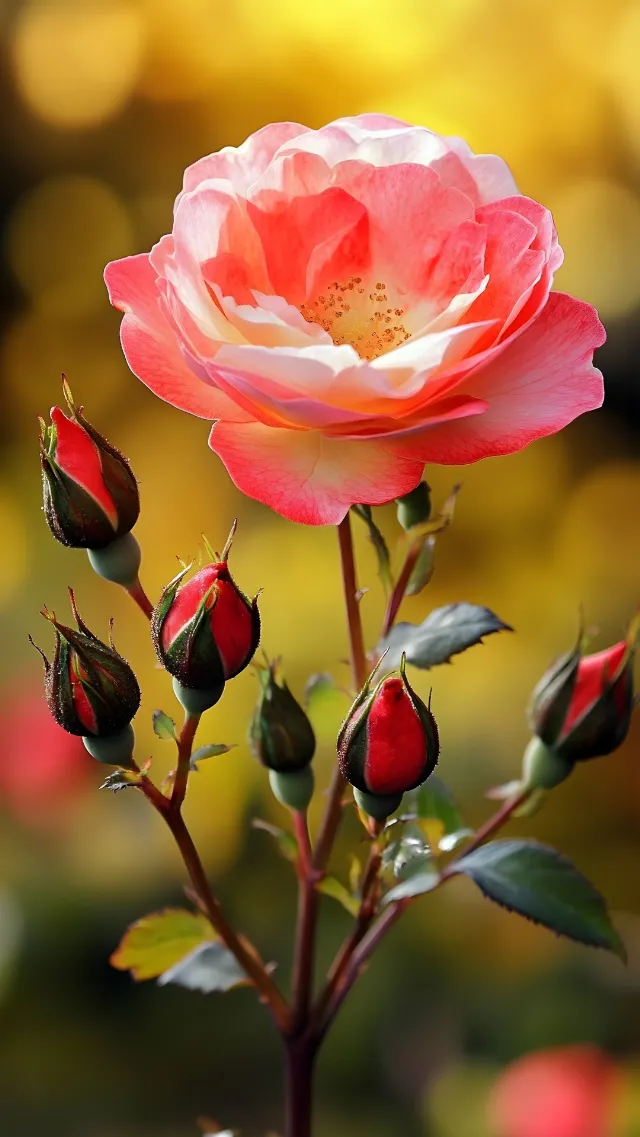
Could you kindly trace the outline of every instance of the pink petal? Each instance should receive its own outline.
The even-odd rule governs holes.
[[[402,454],[441,464],[462,464],[517,451],[536,439],[559,431],[580,415],[601,406],[604,394],[601,372],[593,366],[593,351],[604,342],[605,334],[594,307],[562,293],[552,293],[540,316],[518,337],[512,340],[464,382],[464,392],[490,404],[485,414],[429,428],[399,443]]]
[[[307,132],[309,128],[296,123],[284,122],[269,124],[251,135],[238,147],[228,146],[216,153],[207,156],[197,161],[187,168],[184,175],[184,190],[189,191],[197,187],[204,181],[212,179],[227,179],[239,193],[245,192],[267,167],[278,149],[283,145]]]
[[[406,163],[379,168],[360,162],[347,162],[337,167],[335,173],[338,183],[364,206],[369,216],[372,271],[394,292],[397,288],[402,304],[408,292],[412,300],[430,298],[430,281],[442,247],[449,235],[464,223],[474,220],[473,202],[457,189],[443,187],[434,171],[423,165]]]
[[[212,428],[210,446],[223,461],[233,481],[242,492],[270,507],[288,519],[310,525],[339,524],[353,503],[380,504],[415,488],[422,474],[424,463],[418,460],[405,459],[387,451],[384,442],[345,442],[325,437],[320,432],[277,429],[257,423],[237,424],[219,422]]]
[[[454,136],[446,136],[443,141],[460,159],[473,178],[479,192],[482,202],[486,203],[518,194],[517,185],[506,162],[498,156],[482,154],[476,155],[464,140]]]
[[[318,275],[334,274],[338,278],[364,270],[369,265],[368,220],[365,208],[345,191],[337,187],[331,187],[318,194],[290,199],[271,195],[259,206],[252,202],[247,203],[248,213],[262,242],[267,269],[273,291],[291,303],[298,305],[304,302]]]
[[[208,386],[192,372],[180,348],[174,330],[167,320],[160,305],[155,272],[150,263],[148,254],[141,254],[110,263],[105,269],[105,278],[111,303],[125,312],[120,334],[123,350],[131,370],[147,386],[165,401],[198,417],[211,420],[222,416],[228,418],[243,418],[243,414],[228,397],[213,386]]]

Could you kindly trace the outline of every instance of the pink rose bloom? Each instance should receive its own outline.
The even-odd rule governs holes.
[[[189,166],[175,208],[173,231],[147,253],[111,263],[105,271],[111,302],[123,311],[122,345],[132,371],[167,403],[214,422],[209,442],[240,489],[292,520],[309,524],[339,523],[353,503],[381,504],[416,487],[426,462],[460,464],[517,450],[602,404],[602,377],[592,364],[593,350],[604,341],[604,331],[592,306],[550,289],[562,256],[549,210],[519,193],[506,164],[496,156],[474,155],[466,144],[380,114],[341,119],[317,131],[290,122],[266,126],[237,148],[228,147]]]

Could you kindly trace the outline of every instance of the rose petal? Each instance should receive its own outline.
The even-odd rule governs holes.
[[[601,406],[604,394],[601,372],[593,366],[592,352],[604,342],[605,332],[596,312],[590,305],[562,293],[552,293],[540,316],[516,339],[510,342],[483,367],[466,380],[463,386],[466,394],[486,400],[489,405],[485,414],[429,428],[399,443],[400,453],[427,461],[445,464],[464,464],[488,457],[515,452],[535,440],[560,430],[580,415]]]
[[[339,524],[353,503],[380,504],[408,492],[416,486],[423,472],[424,462],[406,460],[387,450],[384,442],[345,442],[325,437],[319,432],[278,429],[258,423],[237,424],[220,422],[213,427],[209,444],[223,461],[233,481],[241,491],[267,505],[290,520],[309,525]]]

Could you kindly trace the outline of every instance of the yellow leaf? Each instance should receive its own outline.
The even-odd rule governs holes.
[[[218,938],[210,923],[203,915],[180,909],[166,909],[141,918],[128,928],[120,944],[110,958],[111,965],[120,970],[129,970],[136,981],[156,978],[175,965],[203,942],[214,941]]]

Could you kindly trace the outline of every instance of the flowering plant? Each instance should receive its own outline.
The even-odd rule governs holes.
[[[176,769],[160,786],[135,759],[133,719],[140,703],[139,683],[126,661],[84,625],[71,594],[77,632],[45,610],[56,636],[55,656],[45,661],[46,699],[57,724],[82,738],[92,757],[114,767],[103,788],[137,790],[167,824],[189,875],[191,908],[166,910],[142,918],[127,931],[111,962],[134,976],[208,992],[250,984],[271,1015],[286,1053],[285,1137],[311,1137],[313,1069],[320,1046],[347,996],[381,940],[412,903],[462,873],[496,903],[582,943],[625,954],[602,897],[564,856],[531,840],[493,838],[512,817],[528,816],[579,762],[612,752],[627,734],[634,702],[635,623],[623,641],[595,655],[586,655],[584,638],[541,679],[530,706],[531,736],[519,778],[489,792],[501,805],[477,831],[466,826],[436,770],[441,750],[436,714],[413,690],[408,669],[433,669],[508,626],[488,608],[461,602],[431,611],[419,626],[396,620],[405,596],[421,593],[432,576],[436,543],[453,518],[456,493],[434,514],[424,462],[459,463],[514,451],[601,404],[602,380],[591,359],[604,334],[593,308],[549,289],[562,256],[549,211],[519,193],[500,159],[473,155],[464,143],[377,114],[311,129],[279,123],[188,168],[176,206],[173,232],[146,254],[113,263],[105,271],[111,299],[123,311],[122,344],[132,370],[166,401],[214,423],[210,442],[239,488],[296,522],[337,525],[353,679],[319,832],[308,829],[316,740],[306,709],[286,683],[282,661],[256,658],[262,628],[257,601],[244,594],[231,572],[235,522],[221,555],[207,546],[208,562],[192,575],[187,564],[153,604],[139,581],[141,552],[131,531],[140,510],[137,485],[128,463],[90,424],[64,384],[69,416],[56,407],[40,430],[45,512],[53,536],[69,547],[86,548],[95,572],[126,589],[150,624],[154,648],[185,714],[181,728],[163,710],[154,712],[155,734],[176,744]],[[231,926],[208,880],[181,811],[194,766],[229,748],[219,742],[193,748],[200,722],[252,660],[260,687],[248,738],[275,795],[291,816],[288,829],[267,826],[298,875],[299,902],[290,992],[255,946]],[[365,645],[350,517],[365,524],[377,554],[386,607],[377,644]],[[316,977],[315,948],[321,894],[335,897],[353,917],[353,927],[325,977]],[[329,873],[329,861],[344,813],[355,806],[369,854],[345,885]],[[402,557],[397,570],[371,507],[395,500]]]

